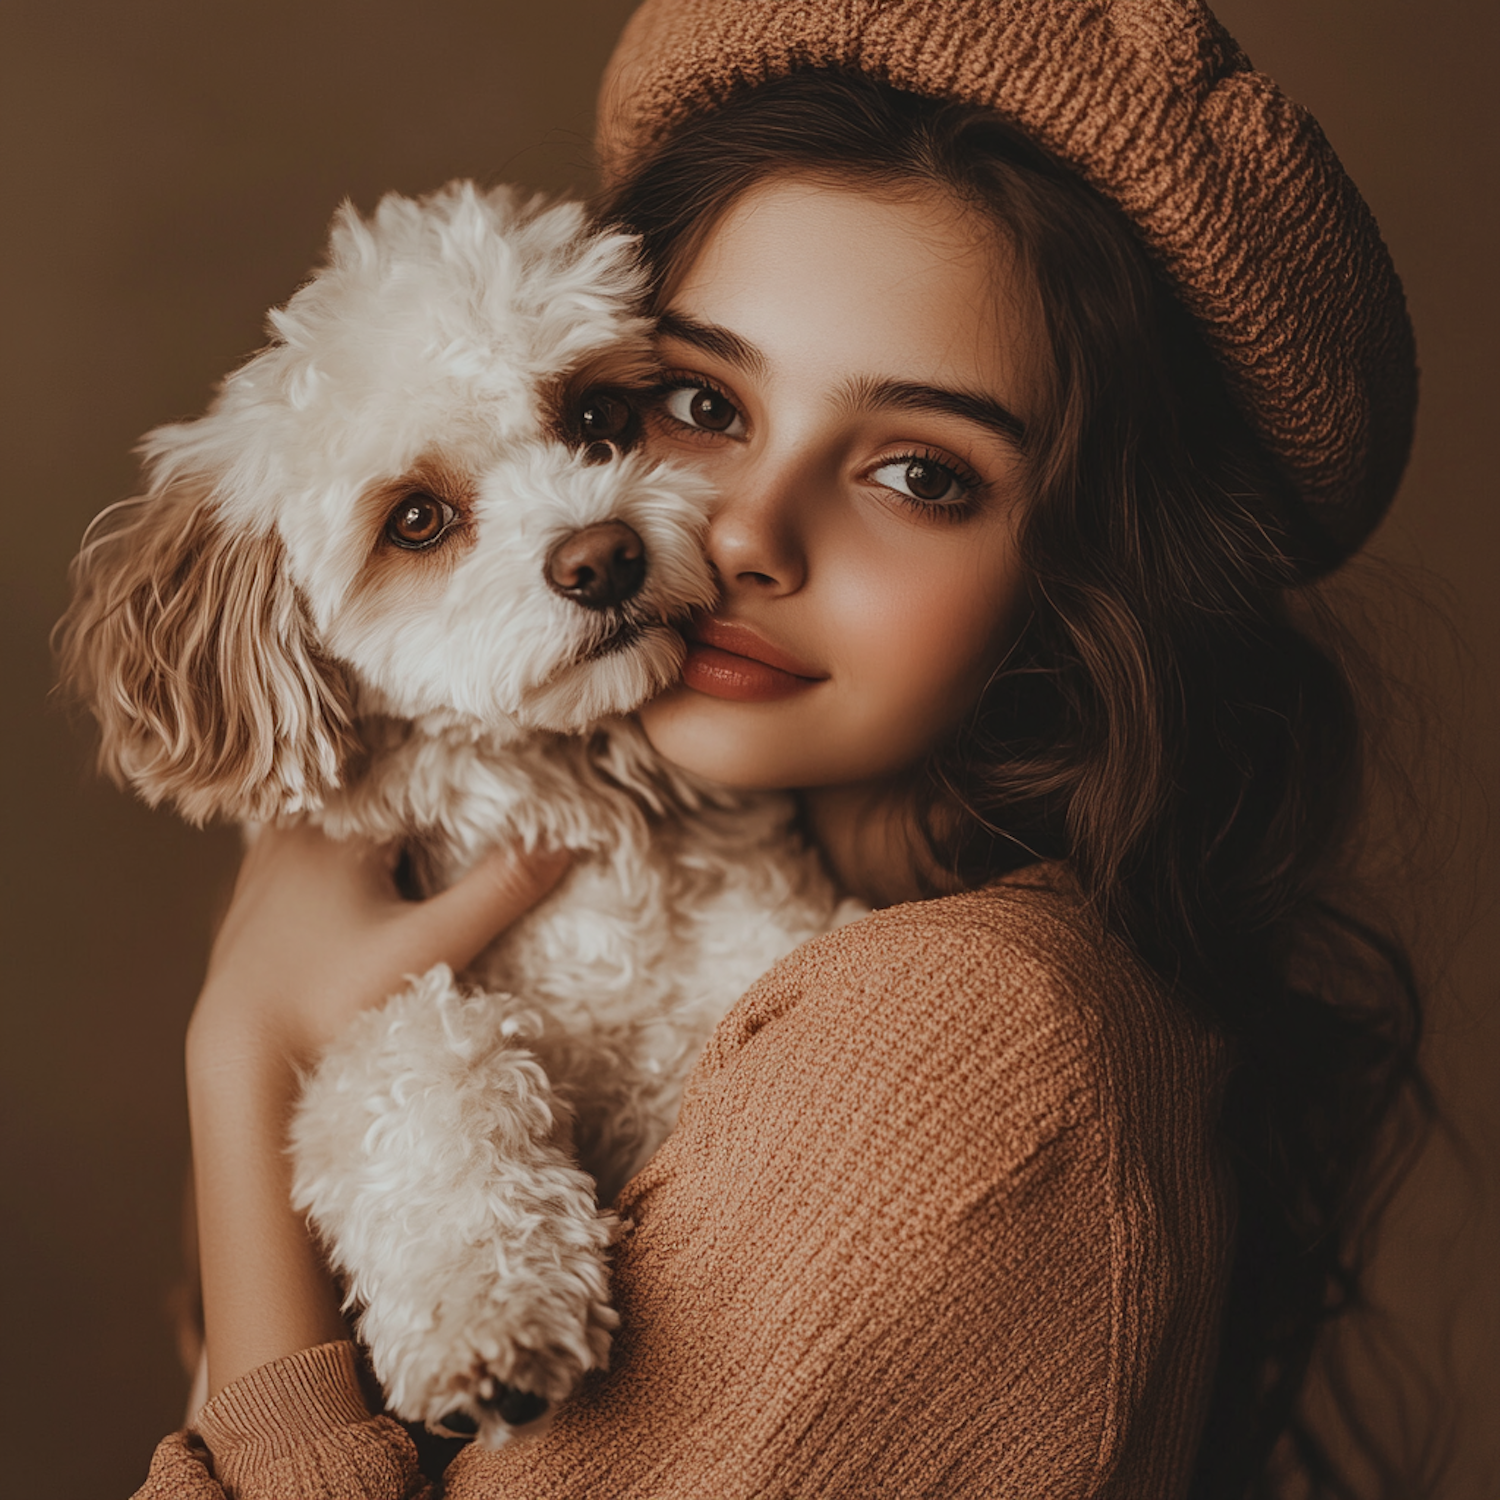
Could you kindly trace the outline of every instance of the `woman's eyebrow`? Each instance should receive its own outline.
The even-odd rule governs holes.
[[[870,408],[888,408],[955,416],[989,428],[1018,448],[1025,446],[1026,424],[999,401],[990,396],[906,381],[865,377],[849,382],[839,393],[840,403],[851,409]]]
[[[999,401],[989,396],[889,378],[881,379],[866,377],[852,381],[839,392],[839,403],[849,408],[889,408],[956,416],[990,429],[1017,447],[1023,447],[1026,433],[1025,423]],[[763,353],[748,341],[722,326],[704,323],[685,314],[667,311],[658,318],[657,332],[701,350],[762,379],[770,368]]]
[[[710,354],[752,375],[764,378],[769,366],[764,355],[752,344],[738,335],[718,325],[706,324],[683,314],[667,311],[660,316],[657,323],[658,332]]]

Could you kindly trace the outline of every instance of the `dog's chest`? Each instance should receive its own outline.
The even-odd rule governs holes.
[[[779,796],[745,797],[728,806],[686,805],[652,781],[637,735],[622,729],[602,754],[599,743],[544,735],[502,745],[386,729],[361,780],[324,812],[330,831],[403,841],[414,851],[424,887],[436,891],[458,878],[486,851],[503,843],[565,847],[577,853],[577,863],[556,892],[498,939],[471,967],[473,981],[538,1003],[555,1023],[575,1030],[624,1029],[634,1034],[646,1066],[670,1067],[684,1040],[701,1039],[735,999],[785,952],[831,926],[838,898],[816,859],[790,832],[791,802]]]
[[[686,1078],[715,1025],[757,978],[792,949],[850,916],[816,858],[790,832],[790,800],[775,796],[695,799],[658,775],[628,726],[614,739],[537,738],[503,746],[389,730],[375,744],[364,775],[323,811],[330,832],[403,842],[413,852],[422,887],[431,892],[454,882],[490,848],[509,843],[569,848],[577,860],[557,890],[496,940],[461,977],[491,995],[515,1041],[541,1061],[556,1096],[570,1108],[575,1146],[606,1201],[651,1155],[673,1126]]]

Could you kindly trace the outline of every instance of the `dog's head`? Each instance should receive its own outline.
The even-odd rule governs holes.
[[[270,319],[273,342],[228,378],[204,418],[156,430],[145,441],[147,492],[100,517],[74,564],[74,599],[58,633],[64,679],[87,699],[102,727],[101,763],[153,803],[170,798],[195,822],[217,814],[258,819],[314,807],[339,780],[360,711],[486,727],[579,732],[601,717],[629,711],[676,677],[684,648],[671,623],[714,596],[701,544],[708,499],[700,480],[654,467],[633,450],[640,422],[631,394],[650,377],[651,351],[632,243],[622,235],[588,231],[578,204],[548,206],[457,183],[421,201],[388,196],[367,222],[346,206],[334,223],[327,265]]]

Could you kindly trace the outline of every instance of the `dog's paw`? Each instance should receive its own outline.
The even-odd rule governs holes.
[[[489,1287],[483,1300],[470,1299],[471,1313],[448,1357],[432,1368],[425,1389],[392,1408],[443,1435],[472,1437],[488,1448],[546,1432],[556,1407],[574,1393],[587,1371],[607,1366],[612,1332],[619,1319],[602,1295],[574,1296],[584,1282],[604,1282],[602,1263],[583,1271],[576,1263],[569,1271],[553,1267],[553,1276],[566,1275],[572,1287],[540,1286],[535,1278],[500,1281]]]
[[[486,1413],[491,1413],[507,1437],[521,1435],[522,1428],[534,1428],[524,1436],[538,1435],[550,1425],[551,1403],[535,1393],[514,1389],[484,1377],[477,1383],[475,1400]],[[443,1437],[469,1439],[481,1437],[481,1423],[468,1409],[456,1408],[438,1421],[426,1424],[429,1430]],[[540,1423],[543,1417],[550,1418],[546,1423]],[[488,1445],[496,1446],[492,1439]]]
[[[559,1159],[529,1176],[528,1191],[498,1195],[480,1234],[466,1235],[455,1245],[443,1234],[414,1234],[402,1241],[404,1272],[366,1302],[358,1324],[394,1414],[451,1435],[470,1435],[490,1447],[547,1430],[551,1410],[572,1395],[587,1372],[606,1367],[617,1316],[608,1301],[608,1251],[616,1230],[613,1218],[594,1205],[591,1178]]]

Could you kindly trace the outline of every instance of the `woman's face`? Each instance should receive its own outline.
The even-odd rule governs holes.
[[[745,788],[820,788],[875,784],[919,760],[957,725],[1006,651],[1023,591],[1016,546],[1022,499],[1022,445],[1038,348],[1034,304],[995,228],[935,190],[886,193],[798,178],[774,180],[745,192],[712,231],[668,298],[660,339],[667,384],[647,423],[652,453],[705,470],[722,495],[706,543],[723,592],[715,614],[696,625],[681,683],[640,711],[649,740],[670,761],[710,779]]]

